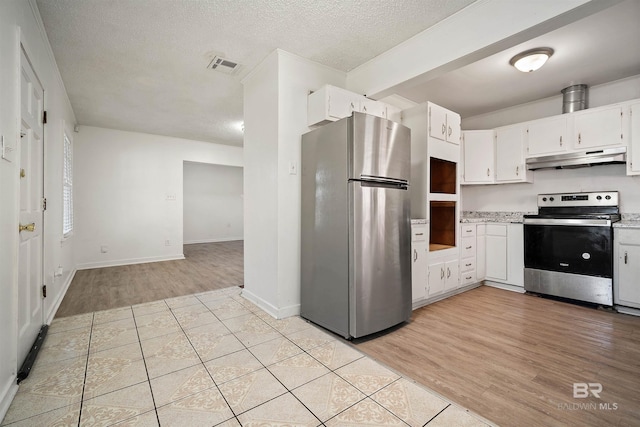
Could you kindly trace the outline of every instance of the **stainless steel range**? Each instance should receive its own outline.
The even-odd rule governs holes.
[[[609,306],[613,305],[613,223],[620,220],[618,192],[597,192],[538,195],[538,215],[524,215],[524,246],[525,259],[524,284],[527,291],[561,297]]]

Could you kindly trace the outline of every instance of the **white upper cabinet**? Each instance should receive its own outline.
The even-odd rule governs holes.
[[[353,111],[357,111],[358,107],[358,95],[343,89],[334,86],[326,85],[309,95],[308,100],[308,125],[311,126],[322,123],[326,121],[336,121],[342,118],[350,116]]]
[[[529,174],[525,165],[525,140],[526,130],[524,124],[519,124],[495,129],[495,137],[496,141],[495,146],[495,156],[496,182],[524,182],[528,181]]]
[[[570,144],[568,118],[567,116],[562,116],[530,122],[527,125],[527,156],[531,157],[566,152]]]
[[[630,105],[630,129],[627,166],[627,175],[636,175],[640,174],[640,102]]]
[[[623,110],[622,106],[618,106],[600,108],[591,110],[586,110],[574,113],[574,125],[573,148],[577,150],[588,148],[600,147],[624,144],[623,119]]]
[[[494,130],[478,130],[476,131],[467,131],[463,132],[463,184],[480,184],[493,183],[495,174],[494,165]]]
[[[386,118],[399,122],[401,114],[400,110],[383,102],[377,101],[336,86],[329,85],[325,85],[308,96],[307,126],[313,126],[348,117],[355,111],[365,113],[379,117]]]
[[[360,100],[357,112],[358,111],[379,117],[387,118],[387,113],[386,104],[373,100],[364,97]]]
[[[438,139],[456,144],[460,144],[461,132],[461,120],[460,115],[430,102],[428,103],[429,125],[429,136]]]

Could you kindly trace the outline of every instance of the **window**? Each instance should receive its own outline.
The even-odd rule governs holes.
[[[73,232],[73,172],[72,143],[65,131],[63,145],[64,145],[63,152],[63,237],[67,237]]]

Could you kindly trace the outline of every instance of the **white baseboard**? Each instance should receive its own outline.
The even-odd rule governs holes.
[[[256,305],[276,319],[282,319],[300,314],[300,304],[297,304],[282,308],[278,308],[244,288],[241,293],[242,296]]]
[[[412,310],[415,310],[421,307],[443,300],[450,297],[476,288],[482,285],[482,282],[476,282],[439,295],[429,298],[418,300],[412,303]]]
[[[503,283],[486,280],[482,283],[487,286],[488,286],[505,290],[507,290],[519,293],[525,293],[525,291],[524,287]]]
[[[65,295],[78,269],[74,269],[68,276],[63,286],[62,290],[58,296],[57,300],[54,303],[51,310],[48,314],[45,320],[45,324],[50,325]]]
[[[132,259],[116,260],[80,264],[77,266],[77,270],[82,270],[96,268],[100,268],[118,266],[138,264],[156,262],[176,260],[185,260],[184,254],[180,254],[178,255],[166,256],[152,257],[136,258]]]
[[[629,307],[617,305],[614,307],[617,312],[624,314],[632,315],[636,316],[640,316],[640,309]]]
[[[16,376],[12,375],[9,379],[9,381],[5,387],[0,398],[0,421],[3,420],[17,392],[19,387],[16,383]]]
[[[231,237],[227,238],[207,239],[202,239],[186,240],[182,243],[185,244],[192,244],[211,243],[221,242],[232,241],[237,241],[244,240],[244,238],[242,237]]]

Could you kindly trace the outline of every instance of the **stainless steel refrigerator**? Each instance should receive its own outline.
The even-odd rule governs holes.
[[[411,293],[410,202],[408,184],[410,173],[410,129],[392,121],[355,112],[351,117],[331,123],[303,135],[302,139],[301,276],[301,316],[346,338],[357,338],[383,330],[410,319],[412,307]]]

